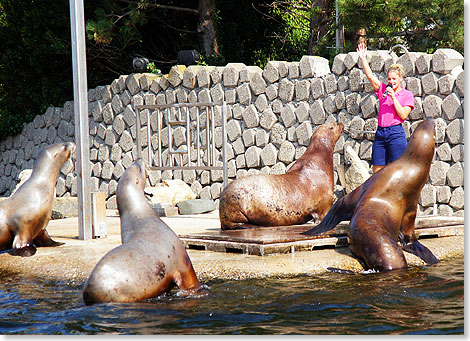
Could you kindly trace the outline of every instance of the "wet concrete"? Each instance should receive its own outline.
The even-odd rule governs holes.
[[[14,272],[20,272],[56,281],[62,281],[72,284],[80,284],[84,282],[96,264],[108,251],[121,244],[120,231],[120,221],[115,211],[108,211],[106,220],[107,226],[107,237],[100,239],[78,240],[78,218],[70,218],[50,221],[47,231],[54,240],[65,243],[65,245],[51,248],[38,248],[36,254],[31,257],[20,257],[10,255],[8,251],[0,253],[1,271]],[[327,271],[328,266],[357,271],[363,270],[361,264],[352,257],[348,247],[341,247],[334,249],[318,250],[261,256],[194,250],[189,249],[188,253],[199,278],[203,282],[215,279],[238,279],[317,274]],[[216,231],[220,229],[217,210],[211,213],[189,216],[161,217],[178,235],[185,235],[207,231]],[[419,240],[425,245],[442,261],[464,256],[464,235],[445,237]],[[417,256],[404,252],[410,266],[421,266],[425,264]]]

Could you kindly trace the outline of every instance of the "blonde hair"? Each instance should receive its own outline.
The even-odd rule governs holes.
[[[404,75],[404,69],[402,65],[400,64],[392,64],[388,69],[387,74],[388,76],[389,72],[396,72],[402,79]]]

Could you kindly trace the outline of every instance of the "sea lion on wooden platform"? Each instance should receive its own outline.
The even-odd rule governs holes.
[[[372,176],[352,192],[338,200],[329,211],[320,224],[303,234],[316,235],[330,230],[343,220],[350,220],[348,235],[352,252],[358,257],[364,260],[369,268],[380,271],[386,271],[408,267],[402,249],[397,242],[400,238],[404,250],[414,254],[430,265],[439,262],[432,252],[418,241],[415,234],[415,223],[418,201],[423,187],[427,181],[435,149],[435,123],[431,120],[425,120],[418,125],[411,138],[406,149],[400,157]]]
[[[305,152],[292,166],[285,174],[255,175],[246,176],[233,181],[224,189],[220,196],[219,213],[222,230],[242,229],[263,226],[281,226],[305,223],[313,219],[317,221],[321,220],[333,203],[334,197],[334,184],[333,155],[334,147],[344,128],[342,123],[329,122],[318,127],[313,134],[309,145]]]
[[[120,216],[122,245],[111,250],[97,263],[84,285],[83,294],[84,303],[88,305],[100,302],[135,302],[159,296],[170,291],[174,285],[190,292],[199,290],[201,285],[197,278],[190,259],[182,242],[172,230],[158,216],[147,201],[144,195],[144,190],[146,179],[146,166],[140,158],[128,168],[119,180],[117,190],[117,203]]]
[[[0,203],[0,251],[13,248],[12,255],[29,256],[34,255],[38,246],[56,246],[64,244],[53,241],[47,233],[46,228],[51,217],[56,183],[59,172],[65,162],[75,150],[75,143],[70,142],[50,145],[41,150],[33,165],[33,169],[31,175],[12,196]]]

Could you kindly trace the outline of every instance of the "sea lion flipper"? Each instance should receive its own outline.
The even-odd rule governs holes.
[[[38,234],[39,235],[35,237],[33,241],[35,246],[42,247],[53,247],[63,245],[66,243],[58,242],[57,242],[51,239],[51,238],[45,229],[43,231]]]
[[[36,252],[36,248],[35,246],[31,244],[27,244],[26,246],[19,248],[14,248],[11,253],[11,254],[15,256],[28,257],[33,256]]]
[[[317,235],[331,230],[343,220],[349,220],[352,216],[352,211],[349,205],[345,204],[344,197],[335,202],[335,203],[331,208],[326,215],[318,225],[311,229],[302,233],[308,235]]]
[[[417,256],[427,263],[428,264],[434,264],[439,263],[439,261],[429,249],[425,246],[420,243],[416,239],[416,241],[403,245],[403,250],[413,254]]]

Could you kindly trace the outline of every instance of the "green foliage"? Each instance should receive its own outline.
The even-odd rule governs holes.
[[[411,51],[432,53],[439,48],[452,48],[464,54],[464,38],[463,34],[464,24],[464,3],[460,0],[417,0],[413,1],[403,0],[339,0],[339,5],[343,14],[342,21],[346,30],[354,32],[359,28],[366,28],[369,44],[377,48],[387,49],[399,42],[405,45]]]
[[[63,105],[64,99],[70,99],[73,95],[72,89],[70,39],[69,7],[67,2],[52,0],[48,1],[46,6],[42,6],[37,1],[17,0],[0,0],[0,44],[2,51],[0,55],[0,139],[13,134],[20,132],[24,122],[29,122],[38,114],[43,113],[50,105]]]
[[[132,73],[132,60],[136,55],[149,58],[148,72],[167,73],[175,62],[178,50],[196,49],[201,55],[201,65],[224,65],[230,62],[237,62],[264,67],[269,60],[297,61],[308,52],[333,60],[335,53],[335,0],[326,1],[327,8],[323,9],[316,5],[322,2],[310,0],[274,1],[228,0],[216,1],[216,8],[211,14],[215,22],[220,54],[204,56],[196,0],[86,0],[85,5],[88,88],[109,84],[122,74]],[[24,123],[33,120],[36,115],[44,113],[48,106],[62,106],[64,102],[73,99],[73,80],[71,50],[69,2],[56,0],[0,0],[0,140],[20,132]],[[462,0],[338,0],[346,33],[345,52],[356,49],[350,36],[360,27],[366,28],[370,47],[388,49],[397,43],[405,44],[409,50],[432,53],[439,48],[452,48],[464,54],[464,9]],[[184,7],[187,11],[175,11],[171,6]],[[274,2],[284,4],[283,8],[273,6]]]
[[[147,64],[147,72],[157,74],[161,74],[161,70],[157,68],[154,62],[151,62]]]

